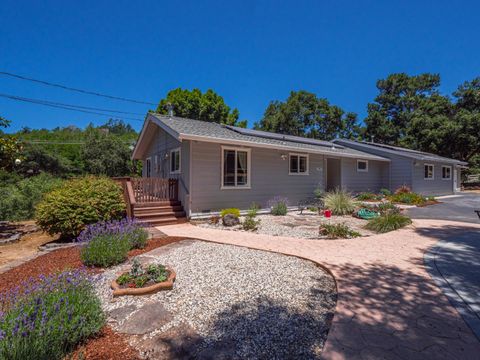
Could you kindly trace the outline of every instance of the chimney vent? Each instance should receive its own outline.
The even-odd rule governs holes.
[[[173,106],[171,103],[168,103],[166,107],[167,107],[168,112],[168,116],[171,117],[175,116],[174,115]]]

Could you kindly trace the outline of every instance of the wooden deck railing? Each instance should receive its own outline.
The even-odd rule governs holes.
[[[178,200],[178,179],[149,178],[132,178],[127,184],[127,191],[133,193],[133,197],[137,203],[144,203],[173,200]],[[129,183],[131,187],[129,191]]]

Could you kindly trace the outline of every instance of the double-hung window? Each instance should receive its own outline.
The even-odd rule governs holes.
[[[451,180],[451,173],[452,169],[451,166],[442,166],[442,179],[445,180]]]
[[[251,160],[250,149],[225,147],[222,148],[222,188],[250,188],[250,174]]]
[[[424,164],[424,179],[427,180],[434,180],[434,165],[430,164]]]
[[[180,152],[180,148],[177,148],[170,151],[170,173],[173,174],[179,174],[181,170],[180,160],[181,160]]]
[[[289,174],[292,175],[308,175],[308,155],[296,154],[289,154]]]

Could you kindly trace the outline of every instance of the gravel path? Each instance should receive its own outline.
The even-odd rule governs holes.
[[[298,211],[291,211],[285,216],[275,216],[268,214],[257,215],[256,219],[261,221],[255,233],[267,235],[278,236],[292,237],[308,239],[324,239],[327,237],[319,235],[319,226],[323,223],[336,224],[340,223],[345,224],[353,230],[358,232],[364,236],[370,236],[374,233],[364,228],[368,221],[350,216],[333,216],[329,219],[304,209],[302,214]],[[222,230],[243,231],[242,226],[226,227],[222,225],[221,221],[217,224],[213,224],[207,220],[202,222],[197,222],[197,225],[201,227],[218,229]],[[243,222],[244,216],[239,219]]]
[[[143,335],[143,339],[154,337],[187,324],[202,340],[189,347],[189,355],[199,358],[222,354],[223,358],[276,359],[284,358],[307,359],[318,357],[325,342],[330,322],[333,315],[336,301],[335,285],[331,276],[311,262],[288,256],[245,248],[186,240],[157,249],[142,256],[142,261],[155,262],[170,265],[177,273],[177,279],[173,290],[142,297],[123,297],[112,299],[109,284],[122,267],[116,267],[100,275],[96,284],[104,308],[107,312],[127,310],[123,317],[111,323],[114,328],[121,328],[131,316],[135,316],[150,304],[161,304],[172,315],[156,329]]]

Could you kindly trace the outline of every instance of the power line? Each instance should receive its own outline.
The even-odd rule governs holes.
[[[91,91],[75,88],[67,86],[60,84],[53,83],[24,76],[8,72],[0,71],[0,75],[3,75],[12,77],[23,80],[34,82],[48,86],[60,88],[66,90],[71,91],[97,96],[103,97],[111,99],[129,102],[135,103],[139,104],[152,105],[156,106],[157,104],[150,102],[120,97],[109,95]]]
[[[128,120],[143,121],[143,119],[128,117],[120,117],[114,114],[110,114],[107,112],[112,112],[128,114],[136,114],[141,115],[143,114],[125,112],[113,110],[97,108],[61,103],[44,100],[29,98],[22,97],[8,94],[4,94],[0,93],[0,97],[7,98],[12,100],[25,102],[40,105],[67,110],[74,111],[102,116],[106,116],[113,117],[119,119]],[[104,111],[105,113],[96,112],[90,110]]]

